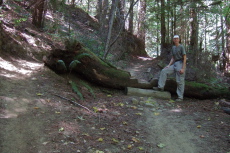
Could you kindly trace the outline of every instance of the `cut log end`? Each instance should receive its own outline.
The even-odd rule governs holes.
[[[130,96],[141,96],[152,97],[161,99],[165,99],[167,100],[171,99],[171,94],[169,92],[163,91],[165,92],[160,91],[156,91],[151,89],[143,89],[137,88],[127,87],[126,90],[126,94]]]

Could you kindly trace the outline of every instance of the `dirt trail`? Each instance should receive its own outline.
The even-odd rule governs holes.
[[[160,144],[156,144],[158,145],[163,144],[166,146],[162,148],[161,153],[165,152],[165,153],[169,151],[173,153],[192,153],[199,152],[200,149],[194,144],[194,140],[193,139],[198,136],[195,136],[194,131],[190,131],[188,126],[193,126],[194,128],[195,124],[193,122],[188,124],[188,120],[185,120],[181,118],[183,117],[172,115],[174,116],[167,116],[164,114],[159,116],[155,116],[149,112],[149,113],[146,124],[149,125],[149,134],[148,139],[149,141],[154,140]],[[155,149],[153,152],[157,151],[158,152],[160,151]]]
[[[95,89],[95,93],[97,98],[93,99],[91,95],[85,88],[81,88],[86,100],[80,103],[93,110],[93,107],[100,108],[101,115],[97,116],[93,116],[83,109],[72,105],[64,100],[54,96],[50,93],[56,93],[66,97],[78,99],[75,93],[74,97],[66,79],[45,68],[42,63],[33,63],[37,66],[33,68],[31,62],[22,61],[25,63],[19,65],[18,61],[2,60],[0,62],[1,69],[0,74],[0,153],[51,153],[55,152],[68,153],[82,152],[83,153],[95,153],[97,150],[106,153],[134,153],[138,152],[149,153],[157,152],[162,153],[204,153],[208,152],[219,153],[228,153],[230,148],[230,123],[229,116],[216,108],[215,101],[203,101],[187,99],[183,102],[177,103],[177,102],[152,99],[153,107],[149,108],[149,106],[133,104],[130,97],[126,96],[121,93],[116,93],[108,96],[108,88],[106,93],[102,93],[102,90]],[[148,80],[149,74],[142,76],[145,69],[153,66],[153,62],[149,60],[135,62],[130,64],[133,74],[142,79]],[[4,62],[16,67],[12,70],[3,65]],[[98,141],[99,137],[105,139],[102,143]],[[134,97],[140,101],[141,97]],[[145,97],[145,101],[148,101],[148,97]],[[138,138],[137,142],[133,137]],[[132,145],[131,150],[128,146]],[[25,69],[27,73],[23,73]]]

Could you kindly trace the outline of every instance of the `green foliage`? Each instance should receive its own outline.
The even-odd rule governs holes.
[[[56,64],[56,66],[57,70],[63,72],[67,71],[67,68],[64,61],[62,60],[58,60]]]
[[[19,26],[22,22],[27,21],[27,18],[20,18],[18,19],[14,19],[13,21],[15,25],[15,26]]]
[[[95,95],[93,89],[86,83],[82,81],[81,80],[81,84],[87,88],[94,98],[95,100]]]
[[[80,61],[76,60],[72,61],[69,65],[69,68],[71,72],[72,70],[72,69],[76,67],[78,63],[82,63]]]
[[[74,81],[69,81],[69,82],[71,86],[73,91],[78,95],[81,100],[83,100],[84,99],[82,94],[79,90],[76,84],[77,83],[72,82]]]

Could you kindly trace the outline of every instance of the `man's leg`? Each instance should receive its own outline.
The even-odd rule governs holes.
[[[181,73],[179,72],[182,67],[183,62],[182,64],[182,62],[176,62],[175,64],[176,76],[177,88],[177,92],[176,90],[179,99],[183,99],[184,92],[185,80],[184,82],[185,76],[185,71],[183,74],[179,74]]]
[[[169,75],[173,73],[174,73],[174,65],[169,66],[171,67],[165,68],[161,71],[160,76],[158,82],[158,88],[163,89],[164,89],[165,83],[166,83],[167,75]]]
[[[177,88],[177,92],[176,90],[179,99],[183,99],[184,92],[184,88],[185,84],[184,77],[186,75],[182,74],[179,74],[179,72],[176,72],[176,76]]]

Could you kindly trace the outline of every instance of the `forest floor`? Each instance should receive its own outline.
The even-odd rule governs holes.
[[[113,90],[92,85],[96,99],[94,99],[90,92],[84,87],[80,88],[85,100],[79,100],[78,96],[72,92],[67,80],[77,81],[78,77],[66,76],[60,76],[55,73],[43,65],[43,63],[38,61],[24,60],[1,55],[0,60],[0,110],[0,153],[52,153],[56,152],[65,153],[140,153],[208,153],[226,153],[230,152],[230,116],[220,111],[218,103],[219,99],[209,100],[200,100],[187,98],[182,102],[178,102],[156,99],[148,97],[138,97],[125,95],[123,91]],[[131,60],[127,66],[126,70],[131,72],[131,74],[140,79],[148,80],[149,75],[145,75],[145,68],[152,68],[151,73],[156,75],[159,70],[155,64],[156,60],[149,58],[139,58]],[[91,111],[72,104],[58,95],[73,100],[86,107]]]

